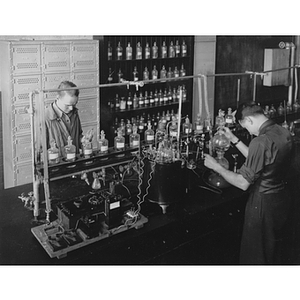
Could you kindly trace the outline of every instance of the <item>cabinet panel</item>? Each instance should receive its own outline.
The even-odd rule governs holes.
[[[80,98],[77,104],[78,111],[79,109],[79,114],[81,122],[82,123],[93,122],[97,122],[99,114],[98,107],[97,99],[88,100]]]
[[[72,48],[72,63],[73,69],[74,71],[83,70],[88,70],[95,69],[99,68],[99,60],[98,55],[99,49],[98,44],[85,42],[87,43],[75,43],[74,41]]]
[[[56,43],[52,42],[54,43],[45,43],[42,50],[43,51],[44,65],[44,71],[47,72],[58,72],[69,71],[70,69],[70,43]]]
[[[98,71],[94,71],[92,72],[73,72],[71,80],[79,87],[83,87],[94,86],[99,84],[99,76]],[[80,90],[80,97],[85,97],[94,96],[98,94],[98,89],[96,88],[91,88],[89,89],[84,89]]]
[[[26,163],[28,164],[17,164],[14,169],[14,184],[15,186],[18,185],[26,184],[32,182],[32,167],[31,163]]]
[[[16,104],[20,104],[20,103],[25,101],[29,104],[29,96],[31,92],[35,90],[39,90],[42,88],[41,79],[41,75],[39,74],[32,74],[34,75],[15,76],[13,80],[12,81],[13,99],[15,103]]]
[[[60,73],[58,74],[45,74],[43,82],[43,89],[57,89],[59,85],[62,81],[69,81],[71,78],[71,74],[69,73]],[[58,92],[47,92],[45,93],[44,94],[44,99],[47,100],[52,100],[51,102],[56,99],[57,93]]]
[[[16,163],[18,163],[31,162],[32,156],[31,137],[30,135],[25,135],[27,136],[20,136],[18,137],[16,136],[13,143],[13,156],[15,159]]]
[[[12,70],[14,74],[34,73],[38,73],[41,72],[41,49],[40,44],[24,44],[20,43],[22,44],[12,44],[11,48],[12,56]]]
[[[30,130],[31,126],[30,121],[30,115],[28,112],[29,105],[26,106],[22,105],[23,106],[15,106],[12,117],[12,128],[14,133],[16,134],[20,134],[29,133],[30,135]]]

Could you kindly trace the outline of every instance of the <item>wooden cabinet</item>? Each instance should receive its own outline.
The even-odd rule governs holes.
[[[193,80],[185,77],[193,74],[194,42],[194,37],[190,36],[102,36],[104,37],[93,37],[100,40],[101,54],[100,65],[101,63],[101,84],[111,84],[111,87],[107,87],[101,88],[101,127],[105,132],[111,147],[115,134],[115,122],[119,124],[122,118],[126,124],[128,119],[132,125],[133,119],[139,120],[143,117],[146,124],[150,120],[153,128],[155,127],[154,120],[160,116],[178,112],[178,94],[176,98],[174,92],[178,92],[179,87],[185,88],[186,96],[183,103],[182,112],[183,116],[188,115],[192,119]],[[113,85],[122,81],[122,80],[130,82],[142,82],[141,86],[131,84],[120,86]],[[161,70],[165,70],[165,75],[168,80],[169,76],[175,80],[161,81],[163,75]],[[157,82],[151,72],[156,69],[157,71]],[[137,105],[131,104],[130,97],[132,101],[137,97]],[[157,48],[157,56],[153,55],[153,46]],[[141,138],[143,140],[143,130],[140,130]],[[164,44],[166,49],[161,49]],[[131,56],[129,51],[128,51],[131,46]],[[121,101],[124,105],[120,107]],[[136,48],[140,45],[140,49]]]

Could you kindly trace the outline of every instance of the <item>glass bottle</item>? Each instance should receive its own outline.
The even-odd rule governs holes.
[[[56,146],[56,144],[54,140],[51,140],[50,144],[50,148],[48,150],[48,158],[49,164],[55,164],[59,163],[60,160],[59,155],[59,151]]]
[[[156,65],[153,66],[152,74],[152,78],[153,80],[158,79],[158,70],[156,69]]]
[[[64,148],[65,156],[65,160],[70,162],[74,162],[76,158],[76,148],[72,143],[72,141],[71,136],[68,136],[68,139],[67,144]]]
[[[138,42],[136,46],[136,59],[142,59],[142,48],[140,42]]]
[[[120,42],[118,42],[118,45],[116,49],[116,54],[117,60],[122,60],[123,53],[123,49]]]
[[[161,79],[166,78],[167,73],[164,65],[163,65],[161,70],[160,73],[160,77]]]
[[[129,119],[127,119],[127,121],[125,129],[125,135],[129,136],[132,132],[133,128],[132,124],[131,124]]]
[[[149,44],[147,41],[144,51],[144,55],[145,59],[150,59],[150,49]]]
[[[169,47],[169,58],[171,58],[175,57],[175,48],[173,42],[174,41],[171,41]]]
[[[117,131],[117,135],[114,139],[114,147],[116,151],[123,151],[125,148],[125,139],[123,135],[122,136],[122,131],[120,129]]]
[[[123,74],[120,68],[119,71],[117,75],[118,75],[118,81],[120,84],[123,80]]]
[[[178,57],[180,56],[180,47],[179,42],[180,41],[176,40],[175,47],[175,56]]]
[[[128,42],[128,44],[126,48],[126,60],[132,60],[132,48],[130,42]]]
[[[144,128],[145,130],[144,125],[145,127],[144,119],[145,118],[141,117],[138,122],[139,122],[138,125],[138,130],[139,134],[143,134],[144,132]]]
[[[164,40],[161,47],[161,58],[167,58],[167,48],[166,43]]]
[[[108,75],[108,79],[107,80],[109,84],[113,82],[113,75],[112,77],[113,72],[112,72],[111,68],[109,68]]]
[[[174,71],[174,77],[176,78],[180,76],[180,73],[177,67],[178,66],[175,66]]]
[[[283,108],[282,104],[281,102],[278,108],[277,107],[277,112],[279,116],[284,115],[284,106]]]
[[[269,113],[270,111],[270,118],[274,118],[276,115],[276,110],[273,104],[271,104],[271,107]]]
[[[108,56],[107,57],[109,61],[112,60],[112,48],[110,42],[108,42],[108,49],[107,47],[108,51],[107,49],[108,53]]]
[[[182,99],[183,97],[182,101],[184,102],[187,101],[187,91],[185,85],[183,85],[182,88]]]
[[[140,136],[137,132],[137,127],[135,124],[132,128],[132,132],[129,137],[129,143],[130,147],[139,147],[140,143]]]
[[[177,92],[175,87],[174,86],[172,94],[172,98],[173,102],[176,102],[178,100],[177,97]]]
[[[162,105],[164,103],[164,99],[162,89],[160,89],[158,95],[159,105]]]
[[[293,111],[292,106],[292,105],[288,102],[286,106],[286,110],[287,114],[288,114],[292,113],[292,109]]]
[[[181,49],[182,57],[186,57],[187,55],[187,46],[184,40],[183,41],[183,42],[181,46]]]
[[[135,65],[133,73],[133,81],[138,81],[139,80],[138,75],[137,67]]]
[[[172,137],[177,137],[178,130],[176,118],[174,115],[172,118],[171,126],[170,124],[169,129],[169,135]]]
[[[124,111],[125,109],[126,111],[126,102],[125,97],[121,97],[120,104],[120,110]]]
[[[149,92],[145,91],[144,100],[144,106],[147,107],[149,106],[150,102],[149,95],[148,97],[148,93]]]
[[[148,123],[147,130],[145,132],[145,143],[149,145],[150,144],[154,144],[154,132],[151,128],[151,124]]]
[[[138,104],[138,99],[136,94],[135,92],[133,99],[133,107],[134,109],[138,108],[139,102]]]
[[[84,158],[88,158],[92,157],[93,151],[91,139],[92,139],[92,135],[91,138],[87,137],[84,136],[82,140],[82,142],[83,154]]]
[[[122,135],[125,136],[126,126],[124,120],[125,119],[121,119],[120,124],[119,130],[120,130]]]
[[[219,109],[218,114],[216,117],[215,124],[216,127],[223,126],[225,125],[225,112],[221,109]]]
[[[168,102],[169,97],[168,99],[167,89],[164,90],[163,99],[163,103],[165,106]]]
[[[170,66],[167,73],[167,78],[172,78],[174,73],[173,72]]]
[[[191,124],[189,119],[188,116],[187,116],[185,120],[185,124],[184,122],[182,126],[183,128],[183,133],[186,134],[190,134],[192,131],[192,124]]]
[[[173,101],[172,92],[171,87],[169,87],[168,94],[168,103],[172,103]]]
[[[269,105],[266,105],[264,109],[264,115],[269,118],[270,116],[270,114]]]
[[[225,117],[225,123],[230,126],[234,124],[234,116],[232,114],[232,110],[229,106],[227,114]]]
[[[156,107],[159,103],[159,101],[158,92],[156,88],[154,95],[154,104]]]
[[[153,91],[150,91],[149,99],[150,101],[149,102],[150,106],[154,106],[155,102],[154,95],[153,96]]]
[[[149,72],[147,67],[145,67],[143,74],[143,80],[149,80]]]
[[[144,107],[144,98],[142,92],[140,92],[139,99],[139,105],[140,109],[142,107]]]
[[[158,57],[158,47],[156,42],[154,42],[152,48],[152,57],[153,59],[157,59]]]
[[[119,96],[120,95],[116,94],[115,101],[115,110],[118,111],[120,110],[120,101]]]
[[[180,73],[180,77],[182,77],[186,76],[186,71],[183,64],[181,66]]]
[[[201,116],[199,112],[197,115],[197,117],[195,122],[195,126],[194,130],[195,134],[199,134],[203,133],[203,125],[201,120]]]
[[[108,153],[108,141],[105,137],[105,133],[102,129],[100,133],[100,138],[98,144],[99,153],[101,154],[105,154]]]
[[[127,108],[128,110],[132,109],[133,105],[131,94],[129,91],[127,99]]]

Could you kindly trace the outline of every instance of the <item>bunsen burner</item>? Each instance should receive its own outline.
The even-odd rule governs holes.
[[[147,196],[145,198],[149,201],[153,203],[157,203],[162,208],[163,214],[165,214],[169,205],[176,203],[184,199],[185,193],[185,185],[184,168],[182,168],[182,161],[178,161],[167,163],[156,162],[145,159],[144,178],[144,190],[146,190],[150,183]]]

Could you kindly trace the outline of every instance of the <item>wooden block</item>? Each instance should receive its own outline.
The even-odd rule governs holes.
[[[290,54],[290,50],[288,49],[265,49],[264,56],[264,71],[279,69],[289,67]],[[264,76],[263,83],[264,86],[274,86],[283,85],[288,86],[289,84],[289,70],[287,69],[288,70],[284,70],[273,72],[271,72]]]

